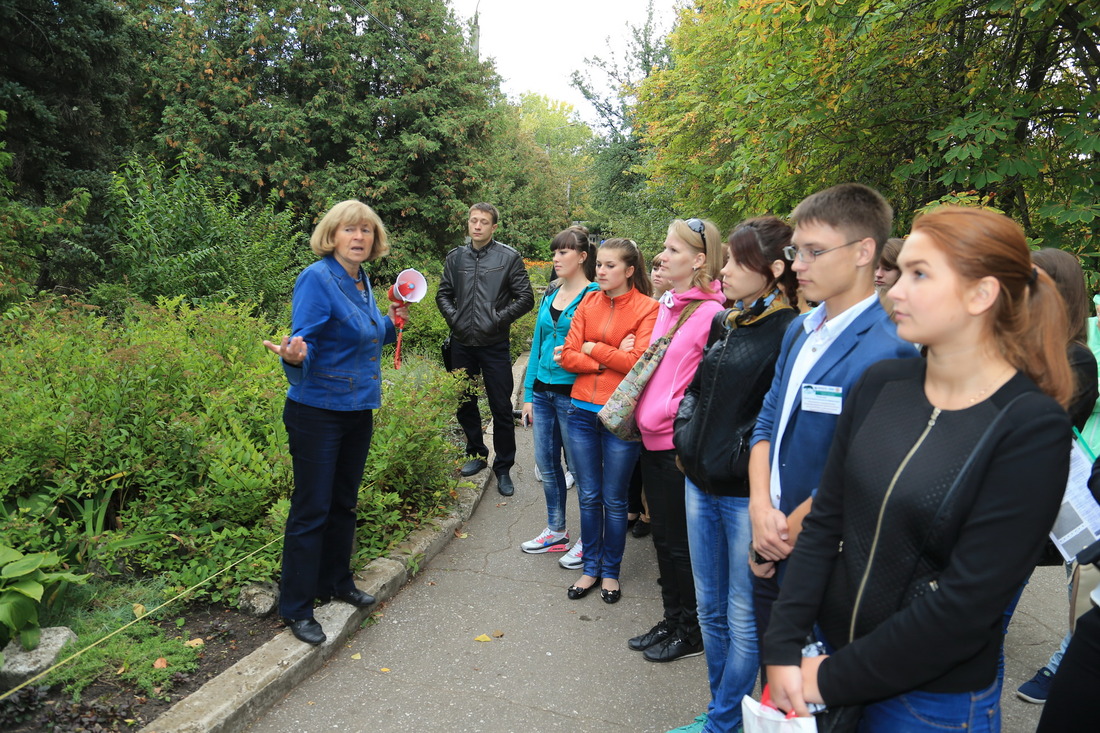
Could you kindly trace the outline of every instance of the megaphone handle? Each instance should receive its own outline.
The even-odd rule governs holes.
[[[400,369],[401,365],[401,351],[403,330],[400,324],[397,329],[397,333],[394,363],[395,369]]]

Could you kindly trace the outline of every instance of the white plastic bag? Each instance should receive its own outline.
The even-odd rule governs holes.
[[[743,729],[744,733],[817,733],[816,721],[815,717],[790,717],[776,708],[766,699],[762,702],[758,702],[747,694],[742,701]]]

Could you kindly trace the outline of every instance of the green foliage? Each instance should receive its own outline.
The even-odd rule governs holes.
[[[0,650],[14,637],[18,636],[24,649],[31,650],[37,646],[40,634],[39,617],[39,607],[50,605],[67,584],[81,584],[89,577],[51,569],[61,565],[61,559],[54,552],[22,553],[4,543],[0,543]],[[0,666],[4,656],[0,653]]]
[[[264,313],[276,318],[287,310],[295,274],[315,257],[302,233],[301,222],[288,211],[277,212],[273,205],[242,206],[238,193],[217,182],[205,182],[183,162],[171,174],[155,159],[133,159],[114,175],[105,218],[112,233],[114,283],[124,283],[131,293],[149,303],[166,294],[185,297],[188,301],[213,303],[233,299],[257,304]],[[99,289],[96,300],[109,302],[105,292]]]
[[[98,189],[98,184],[131,140],[130,97],[137,57],[136,38],[116,4],[108,0],[11,0],[0,4],[0,68],[4,69],[0,92],[0,109],[9,113],[5,135],[9,152],[14,156],[13,175],[16,197],[34,207],[48,205],[71,196],[72,188]]]
[[[7,389],[0,391],[0,406],[13,422],[0,438],[0,537],[23,552],[55,551],[65,561],[107,577],[135,573],[160,576],[175,593],[193,587],[254,551],[258,553],[197,589],[195,596],[232,603],[241,584],[276,578],[292,485],[291,464],[281,419],[285,379],[275,360],[260,344],[276,330],[242,304],[189,305],[180,297],[151,306],[137,303],[117,321],[105,319],[92,307],[52,297],[9,310],[0,321]],[[461,382],[431,359],[409,354],[400,373],[386,367],[384,403],[375,416],[375,435],[360,503],[360,559],[375,558],[419,523],[451,503],[457,450],[451,438]],[[419,312],[437,314],[433,300],[426,301]]]
[[[880,188],[895,205],[904,232],[912,213],[928,202],[973,191],[1018,220],[1031,238],[1042,238],[1083,253],[1095,252],[1099,212],[1094,183],[1100,171],[1097,142],[1100,137],[1100,18],[1065,0],[999,0],[990,4],[959,0],[909,0],[845,3],[705,0],[683,10],[671,38],[673,66],[652,75],[642,87],[637,120],[654,155],[644,166],[652,184],[675,193],[676,206],[708,215],[726,227],[745,217],[772,212],[784,215],[804,196],[832,184],[854,179]]]
[[[405,222],[422,236],[416,246],[437,254],[445,252],[483,182],[471,169],[496,142],[489,132],[500,98],[498,77],[476,59],[447,5],[431,0],[383,0],[371,3],[369,16],[360,3],[304,3],[275,0],[236,2],[228,15],[224,1],[197,0],[182,13],[176,3],[123,2],[154,51],[142,60],[144,131],[154,139],[150,152],[185,155],[203,175],[222,178],[247,200],[265,199],[270,193],[298,211],[317,215],[336,201],[356,196],[371,202],[385,223]]]
[[[169,637],[149,619],[141,619],[97,646],[88,649],[70,662],[49,674],[45,679],[49,685],[60,685],[75,700],[79,700],[84,689],[98,679],[107,677],[132,683],[147,696],[165,698],[179,675],[191,672],[198,667],[198,650],[184,645],[185,639]],[[151,607],[160,603],[166,590],[163,581],[152,579],[137,583],[116,583],[100,581],[73,590],[63,605],[51,614],[50,621],[67,624],[78,637],[62,651],[67,655],[86,648],[135,620],[135,605]],[[164,659],[164,667],[155,666],[157,659]]]

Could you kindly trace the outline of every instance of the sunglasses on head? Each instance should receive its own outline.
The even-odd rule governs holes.
[[[705,226],[702,220],[697,218],[693,218],[686,221],[687,226],[694,232],[700,235],[703,245],[704,251],[707,245],[705,231]]]

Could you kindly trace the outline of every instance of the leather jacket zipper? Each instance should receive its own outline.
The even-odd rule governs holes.
[[[882,527],[886,506],[901,474],[913,456],[920,447],[934,426],[941,411],[940,408],[934,408],[925,428],[899,465],[892,477],[882,501],[876,523],[875,531],[865,570],[861,579],[853,607],[850,624],[849,635],[849,644],[854,640],[857,616],[872,568]]]

